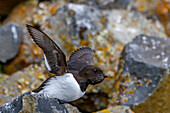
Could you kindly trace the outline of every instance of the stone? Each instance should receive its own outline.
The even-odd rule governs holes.
[[[117,106],[112,106],[106,109],[96,112],[97,113],[135,113],[129,108],[131,107],[127,106],[115,105]]]
[[[121,8],[126,9],[124,8],[128,8],[127,7],[130,2],[130,0],[104,0],[106,1],[100,0],[77,0],[79,1],[75,0],[71,0],[72,3],[84,4],[94,6],[98,8],[105,9]]]
[[[0,49],[1,47],[0,52],[0,62],[5,63],[9,60],[13,59],[17,54],[19,50],[20,45],[23,39],[23,31],[22,27],[14,23],[11,23],[7,24],[7,25],[0,28]]]
[[[152,35],[156,34],[161,37],[166,37],[166,35],[163,27],[158,20],[156,21],[152,21],[152,19],[148,19],[142,14],[136,11],[122,10],[118,9],[106,10],[99,9],[95,7],[79,4],[68,3],[67,5],[59,9],[58,10],[56,14],[51,16],[47,20],[52,29],[46,29],[47,32],[54,35],[56,42],[58,39],[58,37],[64,36],[70,38],[73,45],[79,45],[80,40],[83,39],[87,40],[90,36],[94,36],[101,31],[105,29],[106,29],[111,36],[115,39],[122,43],[122,44],[126,44],[131,41],[137,35],[141,34]],[[52,33],[55,31],[55,34]]]
[[[13,9],[12,13],[9,15],[7,19],[3,21],[2,25],[4,25],[10,22],[14,22],[22,26],[23,26],[24,34],[24,36],[22,44],[21,44],[19,52],[15,58],[16,59],[11,60],[7,63],[2,65],[3,69],[3,72],[10,75],[28,66],[33,63],[41,63],[43,59],[43,55],[41,50],[31,39],[29,33],[28,33],[25,25],[28,24],[30,24],[31,26],[32,22],[33,22],[32,18],[36,17],[37,13],[39,14],[42,11],[38,11],[39,8],[39,10],[41,9],[45,10],[47,11],[43,11],[43,15],[39,16],[37,16],[41,18],[38,19],[42,19],[43,16],[43,20],[38,20],[38,22],[42,22],[41,25],[45,23],[46,17],[49,17],[50,14],[51,16],[50,9],[54,7],[54,4],[50,4],[50,6],[49,6],[46,4],[41,4],[43,3],[38,4],[38,0],[29,1],[25,1],[23,2]],[[59,4],[60,1],[57,2],[57,7],[61,7],[62,6],[60,2]],[[33,23],[35,26],[36,24],[37,23]],[[37,7],[37,6],[39,6],[38,10]],[[42,6],[45,6],[45,8],[44,7],[42,8]],[[46,8],[48,8],[48,9],[44,9]],[[37,19],[36,20],[37,22]]]
[[[0,106],[5,103],[7,103],[11,101],[20,95],[26,92],[31,91],[35,89],[44,81],[45,81],[48,76],[47,72],[46,71],[45,64],[41,64],[39,65],[35,64],[34,66],[33,64],[29,66],[28,67],[13,74],[6,79],[5,78],[7,77],[3,76],[1,81],[0,82]]]
[[[100,21],[100,14],[99,9],[98,11],[95,7],[91,7],[84,5],[79,5],[70,3],[65,6],[61,8],[59,8],[56,14],[52,16],[47,19],[47,22],[51,25],[53,29],[58,29],[57,32],[55,40],[61,35],[63,35],[67,37],[70,37],[72,40],[76,38],[78,40],[83,39],[87,39],[90,33],[91,34],[95,34],[100,30],[99,26],[102,26],[97,24],[97,21]],[[101,24],[100,22],[99,24]],[[74,44],[76,44],[75,42]]]
[[[115,39],[122,43],[122,44],[126,44],[132,41],[135,36],[142,34],[151,35],[155,36],[155,34],[160,37],[166,37],[166,35],[164,29],[164,28],[158,20],[154,21],[151,19],[147,19],[146,16],[136,11],[120,10],[110,10],[112,11],[108,11],[109,16],[108,17],[108,24],[107,28],[111,35],[113,35]]]
[[[142,34],[140,33],[151,35],[149,34],[156,35],[162,37],[166,36],[163,28],[159,21],[154,21],[151,19],[146,19],[145,15],[133,11],[125,10],[114,9],[110,10],[96,6],[84,5],[70,3],[63,7],[55,2],[49,3],[45,2],[41,2],[39,5],[35,4],[30,7],[30,3],[26,5],[22,4],[12,13],[10,17],[6,22],[14,20],[21,24],[21,25],[25,26],[25,23],[29,23],[35,25],[42,25],[39,27],[52,38],[59,46],[64,52],[68,58],[71,53],[76,49],[82,46],[89,46],[95,51],[95,55],[94,59],[93,64],[102,68],[106,74],[108,74],[109,78],[105,79],[102,83],[97,85],[88,87],[86,95],[75,103],[81,111],[90,112],[108,108],[106,107],[114,104],[119,97],[115,97],[115,93],[118,94],[114,90],[116,86],[114,83],[117,78],[117,67],[121,51],[124,45],[129,42],[137,35]],[[40,64],[42,60],[42,53],[40,49],[28,38],[25,34],[24,43],[21,49],[22,51],[17,58],[16,62],[11,63],[13,67],[18,67],[17,65],[24,67],[28,66],[28,65],[32,63],[36,63]],[[6,103],[5,100],[9,98],[8,102],[11,101],[11,93],[16,91],[14,90],[4,90],[9,88],[5,86],[3,92],[2,100],[1,104]],[[31,72],[31,75],[42,75],[42,78],[46,75],[40,71],[33,73],[38,68],[31,67],[27,67],[32,71],[27,71],[20,75],[27,75]],[[20,93],[25,91],[29,91],[35,88],[33,88],[28,85],[23,86],[19,84],[20,89],[16,90],[18,93],[14,93],[16,98]],[[15,75],[13,79],[19,77],[19,83],[22,83],[24,76]],[[13,77],[8,77],[11,79],[7,82],[2,82],[1,86],[10,83]],[[41,79],[41,80],[37,82],[37,86],[45,80]],[[6,67],[6,72],[8,72],[12,69]],[[26,62],[29,64],[23,66],[23,62]],[[38,65],[39,69],[44,68]],[[24,21],[19,19],[24,17]],[[23,10],[26,12],[23,14]],[[16,68],[19,70],[22,68]],[[10,94],[10,96],[5,94]],[[31,84],[35,82],[31,82]]]
[[[46,112],[49,113],[79,113],[78,109],[75,108],[77,107],[74,107],[68,104],[67,103],[65,107],[65,104],[60,104],[58,100],[56,99],[45,98],[35,95],[37,94],[32,94],[31,92],[27,92],[23,94],[18,97],[9,103],[4,104],[0,109],[0,111],[7,113],[19,113],[17,112],[22,113],[31,113],[35,112],[42,113]]]
[[[153,34],[157,33],[158,36],[166,36],[163,28],[159,21],[152,22],[152,21],[148,19],[143,15],[138,12],[133,12],[126,10],[121,10],[117,9],[107,10],[100,9],[91,6],[79,4],[68,3],[66,6],[59,8],[55,14],[50,16],[47,20],[48,25],[44,30],[64,51],[67,56],[68,56],[77,48],[84,46],[88,46],[95,50],[95,57],[92,63],[102,68],[110,77],[104,81],[100,84],[95,86],[89,86],[86,95],[82,98],[74,103],[81,111],[85,111],[92,112],[106,108],[109,102],[116,102],[105,98],[107,98],[114,93],[115,85],[113,85],[115,81],[117,70],[118,59],[120,55],[121,50],[123,49],[123,45],[129,42],[137,35],[142,33],[147,34]],[[96,98],[96,101],[92,99],[94,94]],[[106,94],[106,96],[100,96],[99,92],[104,95]],[[86,107],[80,106],[85,103]]]
[[[1,19],[0,17],[0,22],[4,20],[2,19],[5,19],[6,16],[7,18],[7,16],[15,6],[19,4],[19,3],[23,1],[21,0],[9,0],[7,1],[0,1],[0,13]]]
[[[133,106],[135,106],[143,102],[150,96],[151,96],[163,81],[162,81],[165,76],[170,76],[166,73],[167,71],[169,67],[170,69],[170,39],[168,38],[161,38],[153,36],[143,35],[138,35],[134,40],[126,45],[122,53],[122,58],[121,56],[122,63],[119,69],[123,68],[123,72],[120,83],[120,103],[124,105]]]
[[[108,100],[108,96],[107,94],[102,92],[103,93],[99,93],[89,92],[91,93],[86,93],[84,96],[77,100],[73,102],[70,103],[75,106],[79,109],[79,111],[84,113],[85,112],[89,112],[89,113],[93,112],[106,108],[109,103]]]
[[[153,21],[158,20],[159,20],[164,27],[165,31],[169,38],[170,34],[170,27],[169,23],[170,25],[169,19],[170,21],[169,5],[169,0],[158,1],[154,0],[131,0],[129,6],[128,5],[129,9],[131,6],[132,10],[137,10],[145,15],[146,15],[147,18],[151,18]]]
[[[135,106],[133,110],[135,111],[133,112],[137,112],[141,113],[139,112],[152,113],[168,113],[170,110],[170,102],[169,104],[170,92],[169,94],[170,90],[170,69],[168,69],[168,70],[165,77],[163,78],[162,82],[155,92],[143,103],[142,103],[137,106]]]

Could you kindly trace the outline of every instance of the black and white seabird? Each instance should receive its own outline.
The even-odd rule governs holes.
[[[36,89],[31,92],[36,93],[37,93],[44,96],[44,97],[51,98],[55,98],[65,102],[70,102],[78,99],[84,95],[87,87],[89,84],[94,85],[99,83],[103,81],[106,76],[107,78],[107,76],[100,68],[89,64],[91,63],[93,59],[94,53],[92,49],[88,47],[83,47],[73,52],[70,57],[68,61],[66,63],[66,56],[53,40],[46,35],[45,33],[40,30],[35,28],[35,27],[28,25],[26,25],[27,29],[35,43],[43,50],[44,54],[45,63],[47,68],[50,72],[56,74],[45,81]]]

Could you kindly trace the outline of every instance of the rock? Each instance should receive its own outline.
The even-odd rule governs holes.
[[[34,1],[27,0],[29,1],[25,1],[18,5],[12,12],[4,22],[3,20],[3,25],[9,23],[9,22],[13,22],[18,23],[18,24],[23,26],[24,33],[24,37],[23,42],[20,47],[20,50],[16,58],[11,61],[11,60],[6,64],[4,64],[2,65],[4,70],[2,71],[10,75],[28,66],[33,63],[41,63],[43,59],[43,55],[41,49],[29,38],[30,36],[27,31],[25,24],[29,24],[33,23],[35,25],[37,24],[32,22],[36,21],[41,22],[43,22],[39,25],[41,25],[45,24],[46,17],[49,17],[52,13],[50,12],[54,8],[54,9],[62,6],[62,1],[58,1],[57,3],[55,8],[54,7],[54,4],[45,4],[47,3],[46,1],[44,5],[43,3],[38,4],[38,0],[32,0]],[[32,20],[32,18],[37,18],[34,20]],[[43,13],[41,13],[42,11],[43,8]],[[38,15],[38,14],[42,14],[43,15]],[[39,6],[39,8],[36,7]]]
[[[147,18],[151,18],[153,21],[158,20],[159,20],[164,27],[165,31],[169,38],[170,34],[170,28],[168,24],[170,23],[169,20],[170,20],[169,5],[169,0],[163,0],[159,1],[153,0],[131,0],[129,6],[127,7],[131,7],[131,8],[139,11],[145,15],[146,15]]]
[[[0,16],[2,17],[0,18],[0,22],[3,21],[3,19],[5,19],[5,17],[7,17],[7,16],[9,14],[13,7],[14,8],[14,6],[16,6],[18,3],[22,2],[22,0],[7,0],[7,1],[0,1]],[[1,20],[2,19],[2,20]]]
[[[18,97],[12,101],[13,102],[7,103],[5,104],[0,107],[0,111],[3,113],[3,112],[8,113],[15,113],[19,112],[22,108],[22,106],[23,100],[22,102],[23,96],[28,95],[31,93],[29,92],[26,93]]]
[[[112,77],[104,81],[100,84],[94,86],[90,86],[88,87],[86,95],[81,98],[81,99],[73,103],[77,106],[80,111],[85,112],[92,112],[106,108],[109,102],[108,103],[109,100],[107,99],[114,89],[113,86],[114,78],[113,76],[117,69],[118,60],[116,60],[119,56],[121,51],[122,45],[118,42],[114,40],[113,36],[109,34],[108,30],[104,28],[106,23],[104,16],[102,18],[102,11],[97,9],[98,8],[90,7],[85,5],[71,4],[67,4],[66,6],[59,9],[56,14],[50,17],[47,21],[51,27],[46,27],[45,31],[54,39],[59,46],[64,49],[68,59],[69,55],[76,49],[83,46],[88,46],[95,50],[95,56],[93,62],[93,64],[98,66],[103,69],[106,73],[106,74],[110,73],[112,73],[108,75]],[[81,31],[81,28],[87,28],[85,31]],[[101,22],[101,18],[102,20],[104,22]]]
[[[151,20],[147,20],[143,15],[132,12],[125,10],[105,10],[94,7],[88,5],[72,4],[67,4],[66,6],[62,7],[66,2],[58,3],[53,2],[53,4],[47,3],[40,3],[38,8],[34,7],[38,5],[37,1],[27,1],[27,2],[18,6],[4,23],[11,21],[14,21],[24,26],[26,25],[24,24],[29,22],[35,25],[39,24],[50,37],[54,39],[56,43],[61,47],[64,52],[70,54],[73,50],[81,46],[87,46],[91,45],[96,42],[90,39],[91,38],[97,37],[97,41],[98,39],[101,44],[100,36],[96,37],[99,35],[105,36],[103,34],[110,36],[110,40],[117,40],[123,44],[125,44],[132,40],[135,36],[142,33],[145,34],[153,34],[157,33],[159,37],[164,37],[165,35],[162,25],[158,21],[154,22]],[[24,40],[19,53],[17,57],[11,62],[4,66],[5,73],[11,74],[33,63],[37,63],[41,62],[43,58],[42,55],[42,51],[29,39],[29,35],[24,35]],[[96,45],[91,48],[95,49]],[[26,29],[23,30],[27,33]],[[21,12],[24,10],[24,14]],[[127,25],[127,21],[129,21]],[[120,16],[113,16],[118,15]],[[145,22],[145,24],[142,23]]]
[[[23,38],[23,31],[22,27],[21,27],[18,25],[14,23],[9,23],[9,24],[1,28],[0,29],[0,49],[1,47],[0,52],[0,62],[5,63],[9,60],[15,57],[17,54],[19,50],[19,48]]]
[[[91,7],[84,5],[79,5],[70,3],[65,6],[59,9],[58,10],[56,14],[56,15],[51,16],[47,21],[51,25],[53,29],[58,29],[56,35],[58,35],[57,37],[59,37],[61,35],[70,36],[71,39],[75,39],[76,38],[78,40],[83,39],[87,39],[89,35],[89,34],[93,34],[97,33],[100,29],[98,24],[97,21],[100,21],[100,14],[99,9],[98,11],[95,7]],[[58,40],[56,38],[54,39]],[[101,24],[100,22],[99,24]],[[62,27],[59,27],[60,26]]]
[[[139,112],[139,113],[143,112],[148,113],[169,113],[170,109],[169,110],[170,106],[169,100],[170,96],[170,92],[169,94],[170,90],[170,69],[169,69],[166,74],[168,75],[164,77],[161,84],[160,85],[157,89],[145,102],[138,105],[139,106],[134,107],[134,112]]]
[[[153,21],[152,19],[148,19],[142,14],[138,12],[133,11],[117,10],[112,10],[108,12],[109,16],[108,17],[108,31],[112,34],[110,35],[114,35],[114,38],[120,42],[124,44],[128,44],[127,43],[132,41],[135,36],[142,34],[151,35],[155,36],[155,34],[160,37],[166,37],[166,35],[163,27],[159,21]]]
[[[130,108],[129,106],[122,106],[118,105],[116,106],[110,107],[106,109],[96,112],[97,113],[134,113]]]
[[[104,0],[106,1],[100,0],[77,0],[79,1],[75,0],[70,0],[71,2],[80,4],[84,4],[93,6],[103,9],[108,9],[119,8],[123,8],[123,9],[127,8],[127,7],[130,2],[130,0]]]
[[[163,29],[162,25],[157,21],[153,21],[150,19],[146,19],[144,15],[134,12],[127,10],[114,10],[116,9],[109,10],[105,10],[102,8],[87,5],[73,4],[67,4],[66,6],[62,7],[57,4],[44,3],[40,3],[37,9],[34,4],[33,8],[28,7],[31,5],[25,6],[22,3],[20,6],[10,17],[14,17],[9,20],[14,20],[23,25],[29,22],[35,25],[39,24],[45,33],[47,33],[60,47],[64,51],[68,58],[71,53],[74,50],[82,46],[88,46],[95,50],[95,55],[93,63],[97,66],[101,67],[104,71],[104,72],[110,76],[100,84],[93,86],[89,86],[86,94],[84,97],[77,101],[78,108],[81,108],[81,111],[88,111],[92,112],[98,110],[105,109],[111,103],[115,103],[117,98],[114,91],[115,87],[118,87],[114,84],[117,77],[117,67],[121,50],[123,49],[123,45],[127,43],[133,39],[137,35],[142,33],[147,34],[156,34],[161,37],[166,36]],[[23,43],[22,50],[17,58],[18,59],[11,63],[12,69],[6,67],[7,72],[11,70],[18,65],[25,68],[25,65],[23,66],[23,62],[27,64],[35,63],[39,64],[42,60],[42,53],[40,49],[36,46],[32,42],[26,35]],[[45,75],[40,71],[33,73],[32,71],[37,70],[34,67],[28,68],[32,70],[31,75],[40,75]],[[22,86],[21,90],[16,90],[19,93],[35,88],[33,88]],[[8,90],[3,90],[5,97],[4,95],[3,103],[5,102],[5,98],[9,97],[5,95]],[[17,18],[21,18],[24,17],[24,20],[20,21],[21,20]],[[23,14],[21,9],[23,9],[26,13]],[[10,89],[9,91],[10,93],[15,91]],[[37,86],[44,80],[38,82]],[[16,76],[20,78],[23,78],[23,76]],[[43,67],[39,66],[38,70]],[[28,70],[27,73],[30,73]],[[19,70],[20,68],[16,68]],[[31,82],[31,84],[35,82]],[[5,82],[2,83],[5,84]]]
[[[0,73],[0,82],[1,82],[7,78],[8,78],[8,75]]]
[[[23,94],[18,97],[11,102],[3,105],[0,109],[0,111],[7,113],[19,113],[17,112],[24,113],[31,113],[35,112],[42,113],[46,112],[49,113],[79,113],[78,109],[75,108],[77,107],[74,107],[68,104],[67,103],[65,107],[65,104],[60,104],[58,100],[57,99],[53,99],[43,98],[35,95],[34,93],[32,96],[31,92],[27,92]]]
[[[92,93],[87,93],[82,97],[80,99],[70,103],[73,103],[71,104],[77,107],[80,111],[84,113],[84,112],[88,112],[89,113],[93,112],[106,108],[109,103],[108,100],[108,95],[105,93],[96,93],[90,92]]]
[[[35,65],[31,65],[28,67],[13,74],[6,79],[5,78],[5,76],[2,77],[4,78],[1,82],[0,80],[0,106],[5,103],[7,103],[11,101],[17,97],[18,96],[26,92],[31,91],[35,89],[44,81],[45,81],[48,76],[46,72],[46,69],[44,64],[37,65],[37,64]]]
[[[50,17],[47,21],[50,25],[51,27],[54,31],[48,30],[47,31],[51,34],[55,31],[55,40],[57,40],[59,36],[60,37],[68,37],[70,38],[73,45],[78,45],[80,41],[80,39],[86,39],[86,40],[91,36],[95,36],[96,34],[104,29],[106,29],[110,35],[114,35],[112,37],[120,42],[124,44],[126,44],[131,41],[135,36],[140,34],[153,35],[157,34],[157,35],[161,37],[165,37],[166,35],[163,27],[158,20],[153,22],[151,19],[148,19],[143,15],[138,12],[131,11],[125,10],[104,10],[98,9],[95,7],[88,6],[86,5],[82,5],[69,3],[65,6],[59,9],[56,14]]]
[[[122,59],[124,63],[121,64],[123,68],[123,73],[120,84],[120,92],[121,104],[130,106],[134,106],[139,104],[143,102],[150,96],[151,96],[154,91],[159,87],[160,83],[165,82],[161,80],[165,77],[163,76],[168,76],[166,72],[170,66],[170,39],[168,38],[160,38],[152,36],[142,35],[138,35],[133,41],[126,45],[122,53]]]
[[[82,111],[86,111],[91,112],[102,109],[106,108],[109,102],[115,102],[105,98],[110,97],[113,93],[115,87],[114,83],[116,78],[117,68],[118,61],[123,45],[129,42],[137,35],[142,33],[149,34],[153,34],[157,33],[159,37],[160,36],[166,36],[163,28],[161,24],[157,21],[153,22],[149,20],[143,15],[139,13],[125,10],[107,10],[99,9],[95,7],[84,5],[70,3],[65,6],[60,8],[54,15],[50,16],[47,20],[48,26],[43,30],[49,35],[53,38],[60,47],[64,49],[68,57],[72,51],[78,48],[84,46],[88,46],[95,50],[95,55],[93,63],[94,64],[102,68],[111,78],[107,79],[100,84],[95,86],[90,86],[87,90],[87,94],[82,98],[76,102],[77,107]],[[81,103],[87,103],[86,108],[81,106],[80,107]],[[93,99],[94,94],[98,99],[95,100],[101,100],[96,102]],[[99,93],[108,95],[106,97],[97,94]],[[144,21],[147,24],[143,24]],[[158,34],[157,31],[161,31]],[[86,28],[82,30],[81,28]]]

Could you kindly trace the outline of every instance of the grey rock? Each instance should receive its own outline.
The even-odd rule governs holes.
[[[142,35],[138,35],[133,41],[126,45],[122,53],[122,57],[121,59],[124,63],[121,64],[123,69],[123,75],[120,86],[121,88],[120,92],[121,102],[122,104],[127,105],[134,106],[139,104],[140,103],[145,101],[158,87],[162,80],[166,72],[170,66],[170,39],[168,38],[160,38],[152,36]]]
[[[107,109],[112,113],[135,113],[129,108],[131,107],[127,106],[115,105],[117,106],[112,106],[108,108]]]
[[[123,44],[126,44],[132,41],[135,36],[142,34],[150,35],[153,36],[166,37],[166,35],[164,29],[164,28],[159,21],[154,21],[151,19],[147,19],[146,16],[138,12],[125,10],[113,10],[106,12],[109,14],[108,19],[108,23],[107,28],[110,33],[114,36],[114,38]]]
[[[62,35],[64,35],[69,38],[72,39],[78,38],[78,40],[83,39],[87,39],[89,34],[94,34],[100,31],[100,27],[98,27],[102,25],[97,25],[97,22],[100,21],[100,15],[101,17],[99,10],[98,10],[94,7],[90,7],[85,5],[81,5],[69,3],[65,6],[61,8],[57,11],[56,15],[51,16],[51,17],[47,20],[55,31],[56,37],[55,39],[58,43],[58,37]],[[46,31],[50,33],[52,32],[48,31]],[[76,43],[73,44],[77,45]],[[56,29],[58,30],[55,30]]]
[[[80,46],[80,40],[83,39],[87,40],[89,37],[89,35],[92,35],[93,37],[104,29],[106,29],[111,36],[123,44],[126,44],[131,41],[136,36],[140,34],[153,35],[157,34],[157,36],[164,37],[166,37],[166,35],[163,27],[159,21],[154,21],[154,22],[150,19],[148,19],[143,15],[141,13],[132,11],[115,9],[109,10],[98,9],[98,8],[90,6],[70,3],[65,6],[59,9],[55,15],[53,15],[47,19],[47,21],[52,27],[52,29],[45,28],[47,29],[45,31],[49,33],[50,35],[54,35],[54,40],[60,44],[63,43],[58,39],[62,36],[64,36],[70,39],[72,44],[76,46]]]
[[[127,7],[130,2],[130,0],[77,0],[79,1],[75,0],[71,0],[71,2],[76,3],[87,4],[88,5],[95,6],[102,9],[108,9],[119,8],[123,8],[123,9],[127,8]]]
[[[57,99],[53,99],[45,98],[38,96],[35,94],[31,94],[31,92],[27,92],[23,94],[18,97],[11,102],[3,105],[0,109],[0,112],[5,113],[3,112],[8,113],[19,113],[17,112],[24,113],[78,113],[79,111],[74,107],[68,104],[67,103],[65,107],[65,104],[60,104],[58,100]],[[69,108],[69,112],[68,110]]]
[[[9,24],[1,28],[0,29],[0,62],[6,63],[9,60],[15,57],[17,54],[19,50],[19,48],[23,38],[23,31],[22,27],[21,27],[18,25],[14,23],[9,23]]]
[[[154,93],[143,103],[142,103],[137,106],[136,106],[133,108],[134,112],[143,113],[169,113],[170,109],[169,110],[170,106],[169,101],[170,95],[169,91],[170,87],[170,67],[165,74],[161,83]]]
[[[23,104],[22,100],[24,95],[27,95],[31,93],[29,92],[26,93],[22,95],[21,95],[12,101],[13,102],[7,103],[1,106],[0,111],[0,113],[18,113],[22,108],[22,102]]]
[[[47,76],[48,76],[46,72],[46,68],[44,64],[39,65],[35,64],[37,65],[31,65],[26,68],[15,73],[10,76],[6,79],[4,78],[6,78],[4,75],[2,81],[0,81],[0,101],[0,106],[11,101],[20,95],[24,93],[35,89],[44,81],[45,81]]]

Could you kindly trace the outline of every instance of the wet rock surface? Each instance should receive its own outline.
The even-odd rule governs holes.
[[[0,52],[0,62],[5,63],[9,60],[15,57],[17,54],[19,50],[20,45],[23,39],[23,31],[22,27],[14,23],[9,23],[9,24],[5,26],[0,28],[0,49],[1,47]]]
[[[46,112],[49,113],[79,113],[78,109],[75,108],[77,107],[74,107],[68,104],[67,103],[65,107],[65,104],[60,104],[58,100],[56,99],[51,99],[43,98],[39,97],[34,94],[33,96],[31,93],[32,92],[27,92],[23,94],[18,97],[11,102],[3,105],[0,109],[1,112],[4,113],[2,112],[9,113],[19,113],[17,112],[24,113],[31,113],[35,112],[42,113]]]
[[[165,72],[167,71],[170,65],[170,39],[168,38],[160,38],[151,36],[143,35],[139,35],[130,43],[126,45],[122,53],[123,67],[123,73],[120,85],[121,89],[120,90],[121,99],[122,97],[121,103],[125,105],[134,106],[139,104],[140,103],[145,101],[159,86],[159,85],[166,74]]]

